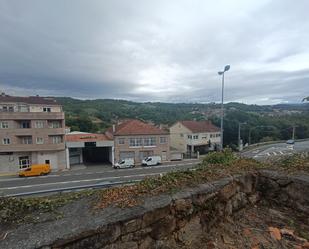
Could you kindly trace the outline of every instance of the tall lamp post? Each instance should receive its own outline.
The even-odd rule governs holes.
[[[219,71],[218,74],[221,75],[222,75],[222,90],[221,107],[221,133],[220,150],[224,149],[223,148],[223,127],[224,111],[224,76],[225,72],[229,70],[230,69],[230,65],[227,65],[225,66],[223,71]]]

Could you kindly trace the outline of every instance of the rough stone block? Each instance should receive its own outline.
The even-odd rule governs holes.
[[[176,227],[176,222],[175,217],[174,217],[170,215],[162,219],[152,225],[151,237],[157,240],[160,239],[170,236],[172,234]]]
[[[174,208],[176,212],[176,215],[184,216],[185,215],[189,215],[193,213],[193,206],[191,200],[192,199],[179,199],[174,201]]]
[[[144,214],[142,221],[142,226],[143,228],[146,227],[170,214],[170,205],[168,205],[168,206],[150,211]]]
[[[131,233],[136,231],[141,228],[142,224],[142,220],[140,219],[135,219],[124,223],[122,227],[122,234]]]
[[[192,242],[196,240],[201,236],[203,232],[201,223],[200,222],[200,218],[197,216],[196,216],[187,223],[186,226],[179,230],[179,231],[177,234],[177,236],[178,240],[188,246],[192,244]]]

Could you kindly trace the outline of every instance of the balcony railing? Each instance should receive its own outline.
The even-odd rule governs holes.
[[[62,112],[1,112],[0,119],[3,120],[63,120],[64,118],[64,113]]]
[[[36,151],[40,151],[59,150],[64,150],[65,148],[65,144],[63,143],[57,144],[53,144],[47,143],[49,144],[16,144],[4,145],[0,145],[0,152],[17,152]]]

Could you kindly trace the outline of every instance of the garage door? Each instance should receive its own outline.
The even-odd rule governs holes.
[[[80,164],[80,155],[74,155],[70,156],[69,161],[70,159],[70,165],[79,164]]]
[[[132,152],[120,152],[120,160],[122,160],[128,158],[133,158],[134,160],[135,156],[135,155],[134,151]]]

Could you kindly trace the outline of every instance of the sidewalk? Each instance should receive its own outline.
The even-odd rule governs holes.
[[[16,172],[0,172],[0,177],[13,176],[18,176],[18,173]]]

